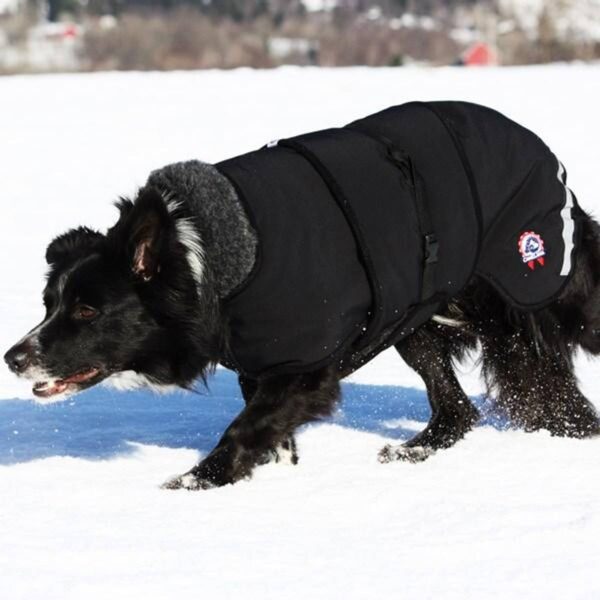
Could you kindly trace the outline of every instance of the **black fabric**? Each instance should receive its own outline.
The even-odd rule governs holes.
[[[492,283],[511,305],[527,310],[541,307],[552,301],[567,283],[575,260],[575,252],[579,239],[579,218],[581,214],[576,198],[566,187],[566,174],[557,158],[537,135],[494,110],[473,104],[456,102],[429,103],[448,128],[460,147],[477,187],[482,222],[483,244],[478,258],[476,272]],[[524,264],[518,251],[519,236],[528,231],[533,231],[543,239],[545,253],[543,266],[536,262],[533,271]],[[572,198],[572,210],[565,206],[567,192]],[[573,231],[562,231],[572,218]],[[572,242],[571,249],[565,248],[565,238]],[[561,275],[564,266],[568,269]]]
[[[532,308],[552,299],[569,277],[559,274],[564,267],[563,220],[560,213],[565,204],[565,188],[557,176],[558,162],[538,137],[492,110],[464,103],[411,103],[386,110],[346,126],[298,136],[218,164],[217,168],[234,184],[259,237],[259,254],[251,277],[223,303],[232,323],[228,362],[239,371],[251,376],[280,372],[305,372],[336,361],[353,368],[404,337],[432,316],[441,303],[458,294],[475,271],[493,283],[515,305]],[[542,264],[525,265],[518,250],[519,238],[528,230],[542,236],[546,253]]]

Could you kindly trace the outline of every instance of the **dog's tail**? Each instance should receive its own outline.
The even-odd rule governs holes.
[[[573,332],[579,345],[586,351],[595,355],[600,354],[600,226],[597,221],[586,213],[581,220],[581,238],[580,251],[577,257],[574,275],[561,298],[561,302],[565,307],[574,306],[580,309],[580,323],[578,328]]]

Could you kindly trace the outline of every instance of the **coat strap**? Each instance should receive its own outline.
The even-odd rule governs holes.
[[[421,301],[427,300],[436,293],[436,269],[439,258],[439,241],[435,232],[430,212],[425,197],[422,181],[409,155],[397,147],[387,138],[381,138],[381,141],[387,148],[389,158],[398,166],[413,189],[417,217],[422,240],[423,261],[421,285]]]

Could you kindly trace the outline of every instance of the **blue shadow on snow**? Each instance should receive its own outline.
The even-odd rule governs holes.
[[[123,392],[102,387],[94,388],[64,402],[43,406],[30,401],[16,400],[0,400],[0,463],[5,465],[54,456],[66,456],[102,459],[131,452],[130,442],[176,447],[194,448],[206,453],[214,446],[223,431],[243,406],[236,375],[231,371],[219,370],[210,382],[210,390],[197,393],[178,391],[162,395],[143,390]],[[425,392],[411,388],[344,383],[341,408],[329,421],[345,427],[382,434],[403,441],[416,433],[412,427],[394,427],[390,420],[428,421],[430,411]],[[506,424],[490,416],[483,421],[501,428]],[[472,398],[481,410],[487,411],[483,398]]]

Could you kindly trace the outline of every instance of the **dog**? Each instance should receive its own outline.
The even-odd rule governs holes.
[[[341,128],[272,143],[259,150],[216,165],[192,161],[173,164],[153,172],[135,199],[118,200],[119,219],[105,234],[82,226],[52,240],[45,255],[49,268],[44,295],[45,319],[5,354],[5,362],[16,375],[33,380],[33,394],[47,402],[109,380],[133,376],[143,385],[192,387],[199,380],[205,381],[219,362],[237,371],[245,406],[212,451],[190,471],[165,483],[166,489],[209,489],[250,477],[255,467],[270,460],[298,461],[293,432],[300,426],[332,414],[340,395],[340,380],[388,347],[394,346],[406,363],[424,379],[432,417],[423,431],[402,445],[386,445],[378,455],[379,462],[423,460],[463,438],[480,416],[456,379],[454,365],[479,348],[488,393],[515,424],[529,431],[544,429],[554,435],[582,438],[599,434],[600,422],[593,406],[580,391],[573,370],[573,355],[579,348],[594,355],[600,353],[600,230],[597,222],[578,206],[561,164],[537,136],[491,109],[460,102],[403,104]]]

